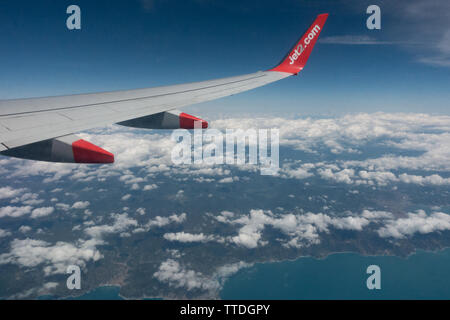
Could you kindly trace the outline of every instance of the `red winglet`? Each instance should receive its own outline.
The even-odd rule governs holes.
[[[208,128],[208,122],[206,121],[191,115],[185,113],[181,113],[179,114],[180,128],[187,129],[194,129],[194,125],[196,121],[201,121],[202,128],[204,129]]]
[[[76,163],[114,163],[114,155],[111,153],[93,144],[82,139],[72,142],[72,147],[74,159]]]
[[[304,67],[309,57],[323,27],[327,19],[328,14],[320,14],[302,37],[291,50],[284,60],[280,64],[274,68],[269,70],[270,71],[286,72],[287,73],[298,74]]]

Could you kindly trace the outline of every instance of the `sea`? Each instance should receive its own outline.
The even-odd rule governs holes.
[[[245,268],[226,280],[220,294],[220,299],[283,299],[292,300],[315,299],[358,299],[450,299],[450,248],[435,252],[419,251],[405,258],[393,256],[364,256],[354,253],[340,253],[332,254],[323,259],[318,259],[310,257],[303,257],[293,261],[259,263],[249,268]],[[112,286],[98,288],[75,299],[87,299],[91,300],[106,299],[122,299],[119,295],[120,288]],[[379,286],[369,289],[367,283],[368,278],[372,276],[374,271],[368,270],[368,266],[377,266],[379,271]]]

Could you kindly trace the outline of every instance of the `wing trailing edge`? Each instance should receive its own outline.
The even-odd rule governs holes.
[[[195,125],[195,122],[200,122],[202,130],[208,128],[208,122],[204,120],[177,110],[172,110],[170,111],[162,112],[121,122],[116,123],[123,126],[138,128],[149,129],[194,129]]]

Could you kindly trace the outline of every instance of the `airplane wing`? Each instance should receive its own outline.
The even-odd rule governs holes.
[[[201,121],[203,129],[207,127],[206,121],[175,110],[193,104],[217,99],[253,89],[298,73],[303,69],[329,14],[320,14],[317,18],[278,66],[270,70],[239,76],[185,84],[142,89],[64,96],[10,100],[0,101],[0,154],[27,159],[58,162],[99,163],[109,163],[114,161],[114,157],[111,153],[77,137],[74,133],[93,128],[116,123],[127,126],[145,128],[194,128],[194,121]]]

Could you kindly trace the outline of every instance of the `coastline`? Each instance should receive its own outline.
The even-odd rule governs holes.
[[[416,249],[412,251],[405,256],[391,255],[362,254],[357,252],[348,251],[338,252],[332,252],[322,257],[306,256],[301,256],[297,258],[291,259],[273,260],[253,263],[253,265],[244,269],[250,273],[262,266],[269,266],[274,264],[293,263],[300,263],[306,259],[320,263],[321,263],[331,257],[336,256],[349,255],[356,256],[362,259],[367,258],[373,258],[377,259],[382,258],[393,258],[402,260],[404,262],[418,254],[429,254],[433,255],[443,253],[450,250],[450,247],[445,247],[434,250],[430,250]],[[152,296],[130,297],[125,296],[120,293],[121,285],[115,284],[103,284],[87,292],[77,296],[70,296],[58,298],[59,299],[85,299],[90,296],[95,295],[98,290],[104,290],[107,288],[112,288],[112,290],[117,290],[117,299],[124,300],[169,300],[180,299],[183,297],[163,296]],[[234,274],[224,279],[221,285],[221,287],[215,295],[211,296],[212,299],[223,299],[222,292],[229,282],[235,277],[241,273],[242,269]]]

